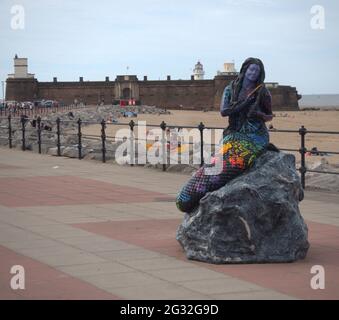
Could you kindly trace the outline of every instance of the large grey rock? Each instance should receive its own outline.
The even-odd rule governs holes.
[[[48,155],[54,156],[58,156],[58,148],[56,147],[51,147],[53,148],[49,148],[47,152]],[[65,146],[60,146],[60,153],[62,154],[65,148]]]
[[[79,154],[78,145],[73,145],[75,146],[69,146],[64,148],[62,152],[62,156],[72,158],[78,158]],[[83,145],[82,147],[81,154],[83,159],[85,156],[94,151],[91,149],[87,148],[87,146]]]
[[[41,153],[43,154],[48,153],[48,152],[52,146],[51,145],[43,144],[41,146]],[[39,149],[38,143],[36,143],[32,145],[32,147],[31,151],[38,153]]]
[[[77,135],[73,134],[74,135],[70,135],[66,136],[65,141],[65,145],[73,145],[78,143],[79,139]]]
[[[73,158],[77,158],[78,156],[78,147],[76,146],[69,146],[65,148],[62,153],[62,156],[67,157]]]
[[[284,153],[268,151],[258,158],[254,166],[247,172],[231,181],[226,185],[218,190],[207,194],[200,201],[199,207],[192,214],[185,214],[184,220],[177,230],[177,239],[182,246],[188,259],[220,264],[233,263],[259,263],[290,262],[305,258],[309,247],[308,238],[308,229],[299,211],[298,204],[303,198],[303,191],[300,180],[295,168],[295,156]]]

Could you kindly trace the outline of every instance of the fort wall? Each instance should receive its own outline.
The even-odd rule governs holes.
[[[30,79],[7,79],[6,94],[6,100],[25,101],[41,100],[41,99],[62,101],[67,104],[78,102],[83,102],[87,104],[96,104],[101,101],[107,104],[111,104],[113,100],[133,98],[146,105],[154,105],[174,109],[188,109],[193,110],[214,109],[218,109],[223,91],[225,87],[235,76],[226,76],[222,75],[210,80],[169,80],[161,80],[155,81],[146,79],[139,81],[136,76],[118,76],[115,81],[109,81],[107,77],[105,81],[84,81],[81,77],[79,81],[71,82],[60,82],[55,79],[51,82],[39,82],[36,78]],[[300,98],[295,87],[285,86],[268,87],[272,95],[272,102],[273,110],[299,110],[298,101]]]

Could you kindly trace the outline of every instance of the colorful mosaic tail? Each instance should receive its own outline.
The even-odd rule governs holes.
[[[198,170],[190,180],[186,183],[177,196],[176,203],[178,209],[184,212],[192,212],[199,204],[200,199],[208,192],[214,191],[223,186],[231,180],[238,176],[253,165],[254,161],[264,149],[263,145],[256,143],[246,135],[238,132],[235,132],[224,137],[222,147],[219,151],[219,156],[214,157],[211,164],[205,165]],[[222,167],[220,166],[221,171],[213,175],[213,168],[219,167],[216,166],[218,161],[222,161]]]

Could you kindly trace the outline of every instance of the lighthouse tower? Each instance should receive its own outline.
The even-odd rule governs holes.
[[[205,73],[203,69],[203,65],[198,61],[193,70],[194,81],[195,80],[202,80],[204,79],[204,75]]]

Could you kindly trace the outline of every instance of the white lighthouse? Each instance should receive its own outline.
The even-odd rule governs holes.
[[[203,65],[198,61],[193,70],[194,81],[195,80],[202,80],[204,79],[204,75],[205,73],[203,69]]]

